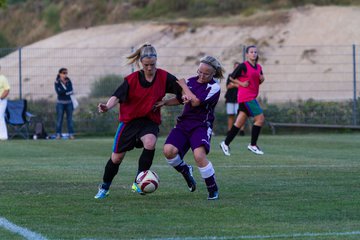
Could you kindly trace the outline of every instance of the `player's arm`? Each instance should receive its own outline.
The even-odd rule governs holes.
[[[182,89],[177,82],[178,80],[175,76],[169,73],[167,73],[166,86],[166,93],[168,93],[175,94],[177,99],[179,103],[178,104],[182,103]],[[175,103],[174,105],[176,105]]]
[[[229,75],[227,79],[226,86],[226,87],[228,90],[233,88],[237,88],[238,86],[231,81],[231,76]]]
[[[182,88],[184,96],[181,98],[185,101],[188,102],[194,107],[199,106],[201,104],[201,100],[197,98],[195,94],[190,90],[186,83],[186,80],[184,79],[180,79],[177,81],[181,88]]]
[[[230,80],[238,87],[248,87],[249,83],[248,81],[242,82],[238,80],[239,77],[244,76],[247,71],[245,63],[242,63],[238,65],[230,75]]]
[[[260,77],[260,84],[262,84],[265,80],[264,76],[262,71],[261,70]]]
[[[3,93],[0,98],[1,100],[5,99],[8,95],[10,91],[9,89],[5,90],[4,89]]]
[[[109,98],[106,104],[102,103],[99,103],[98,107],[98,111],[102,113],[105,112],[109,111],[111,109],[119,103],[119,101],[117,97],[115,96],[113,96]]]
[[[114,107],[119,103],[126,101],[128,94],[129,89],[129,85],[126,79],[125,78],[123,84],[120,85],[113,94],[108,100],[106,104],[102,103],[99,103],[98,106],[98,111],[101,112],[106,112],[113,108]]]
[[[235,86],[238,87],[240,86],[245,88],[248,87],[249,83],[249,81],[242,82],[237,79],[235,79],[231,77],[230,78],[230,79]]]
[[[161,100],[163,101],[156,102],[153,107],[153,110],[157,110],[155,109],[160,108],[164,106],[172,106],[179,105],[180,103],[178,99],[176,98],[178,97],[170,97],[172,98]]]

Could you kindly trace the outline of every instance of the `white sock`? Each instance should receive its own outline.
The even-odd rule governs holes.
[[[215,174],[215,171],[213,167],[211,162],[209,160],[209,164],[207,166],[203,167],[204,168],[198,167],[198,168],[203,179],[209,178],[210,177]]]
[[[171,159],[167,159],[166,157],[166,159],[169,165],[174,167],[184,164],[184,162],[180,157],[178,153],[175,157],[176,158]]]

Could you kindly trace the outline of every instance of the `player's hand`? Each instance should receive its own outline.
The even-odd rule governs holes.
[[[101,103],[99,104],[98,105],[98,111],[101,113],[107,112],[108,110],[108,108],[106,104]]]
[[[192,98],[186,95],[183,95],[182,98],[184,104],[190,103],[192,99],[190,99]]]
[[[235,79],[231,77],[229,78],[231,82],[229,83],[233,86],[237,86],[235,87],[241,86],[241,84],[239,80],[237,79]]]
[[[154,112],[159,109],[165,105],[165,101],[161,100],[163,101],[159,101],[154,104],[152,109]]]
[[[242,82],[241,86],[242,84],[242,87],[246,87],[245,88],[249,86],[249,81],[244,81],[246,82]]]

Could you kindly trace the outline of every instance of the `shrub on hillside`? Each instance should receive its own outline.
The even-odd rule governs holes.
[[[112,74],[114,75],[109,75],[102,77],[98,80],[93,83],[91,87],[91,90],[90,97],[108,97],[112,95],[117,88],[119,86],[123,83],[123,79],[124,80],[122,76],[116,75]]]

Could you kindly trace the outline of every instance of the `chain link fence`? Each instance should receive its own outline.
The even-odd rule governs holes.
[[[358,104],[359,86],[357,82],[359,70],[359,47],[355,45],[338,46],[283,46],[279,47],[265,46],[259,47],[260,63],[263,67],[266,81],[261,85],[259,98],[264,107],[266,117],[273,121],[296,122],[304,123],[311,122],[311,116],[302,116],[303,107],[308,103],[328,104],[331,111],[325,110],[318,121],[330,124],[359,125],[359,108]],[[35,112],[36,117],[45,123],[49,132],[54,132],[55,124],[55,108],[56,94],[54,88],[54,83],[58,70],[62,67],[66,67],[74,86],[74,90],[80,101],[80,108],[75,111],[74,115],[76,131],[82,133],[115,132],[117,110],[105,115],[98,114],[96,110],[97,102],[106,101],[108,96],[94,98],[92,92],[99,90],[99,86],[111,92],[115,89],[117,84],[112,81],[106,81],[106,76],[124,76],[138,69],[133,65],[126,65],[126,56],[134,51],[134,47],[130,46],[116,48],[34,48],[28,47],[13,49],[0,49],[0,57],[1,72],[8,78],[11,88],[9,99],[17,99],[21,98],[29,100],[29,111]],[[244,61],[244,46],[240,44],[236,46],[226,46],[158,47],[158,67],[165,69],[179,78],[186,78],[196,74],[199,59],[205,55],[212,55],[218,58],[223,64],[228,74],[232,72],[233,61]],[[224,105],[225,81],[221,81],[222,95],[217,108],[218,117],[214,130],[221,133],[226,133],[226,118]],[[174,125],[177,116],[181,111],[181,107],[164,108],[162,128],[166,130]],[[285,117],[278,114],[289,114],[294,117]],[[320,111],[318,106],[314,111]],[[346,107],[348,111],[341,111]]]

